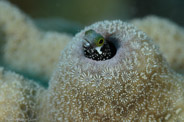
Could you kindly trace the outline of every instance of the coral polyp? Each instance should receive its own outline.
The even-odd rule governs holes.
[[[104,22],[99,22],[87,27],[75,36],[70,44],[65,49],[62,53],[58,67],[52,78],[48,92],[48,101],[45,107],[45,109],[42,115],[45,119],[52,121],[119,121],[135,121],[139,120],[146,121],[184,121],[184,104],[183,77],[177,74],[172,70],[169,67],[159,51],[159,49],[145,33],[136,29],[133,25],[120,21],[102,21]],[[83,39],[85,32],[90,29],[93,29],[94,31],[99,32],[105,37],[111,35],[116,39],[113,43],[118,43],[118,48],[116,54],[110,59],[102,61],[92,60],[86,57],[83,52]],[[70,75],[74,73],[78,75]],[[48,119],[44,117],[48,115]]]

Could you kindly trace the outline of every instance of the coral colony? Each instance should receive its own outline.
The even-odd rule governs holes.
[[[169,55],[165,59],[157,46],[145,33],[139,30],[133,25],[119,20],[111,21],[103,21],[95,23],[81,30],[71,41],[64,43],[65,49],[61,47],[58,49],[62,50],[61,54],[53,54],[54,45],[59,47],[59,41],[64,42],[70,39],[70,36],[52,32],[42,32],[34,26],[29,18],[25,19],[25,15],[12,5],[6,1],[0,1],[0,33],[0,42],[5,41],[5,47],[3,53],[2,60],[10,61],[6,64],[15,69],[30,71],[33,74],[42,74],[44,65],[46,70],[48,65],[58,63],[50,79],[48,88],[44,88],[36,82],[27,79],[13,72],[7,71],[0,67],[0,121],[4,122],[8,121],[13,122],[19,121],[50,122],[96,121],[100,122],[115,121],[121,121],[125,122],[132,121],[152,122],[157,121],[175,121],[180,122],[184,121],[184,76],[175,72],[169,65],[166,60],[177,56]],[[34,55],[26,52],[33,49],[34,45],[38,45],[34,51]],[[138,21],[142,28],[146,30],[146,24]],[[58,41],[58,45],[50,43],[55,39]],[[60,55],[59,61],[55,58],[52,57]],[[17,25],[22,25],[18,32]],[[45,45],[45,49],[38,46]],[[37,66],[35,71],[32,66]],[[4,33],[5,38],[1,37]],[[19,63],[18,67],[14,66]],[[30,41],[35,39],[38,41]],[[26,64],[21,62],[25,62],[28,60]],[[163,53],[165,48],[162,48]],[[20,56],[22,58],[15,58]],[[44,52],[48,52],[48,55]],[[45,60],[43,56],[46,56]]]
[[[172,121],[183,120],[183,108],[184,110],[183,101],[183,77],[178,75],[170,69],[165,60],[162,56],[158,49],[148,37],[145,33],[136,29],[133,25],[120,21],[102,21],[104,22],[99,22],[87,27],[75,36],[73,40],[61,54],[60,63],[50,82],[50,86],[48,90],[47,107],[42,117],[48,116],[52,119],[64,121],[75,121],[73,120],[82,121],[140,121],[138,120],[147,121]],[[98,61],[85,56],[83,47],[86,30],[87,31],[91,29],[96,33],[100,33],[105,38],[111,34],[115,40],[117,52],[112,58],[102,61]],[[113,40],[109,40],[114,44]]]

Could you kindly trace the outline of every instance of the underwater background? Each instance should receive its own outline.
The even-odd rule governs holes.
[[[16,5],[27,14],[32,17],[35,21],[37,25],[45,30],[55,30],[61,32],[65,32],[73,34],[73,35],[81,30],[85,26],[100,20],[107,20],[120,19],[125,21],[130,19],[143,17],[149,15],[156,15],[162,17],[167,18],[182,26],[184,25],[184,13],[183,15],[184,7],[184,0],[148,0],[150,1],[144,0],[51,0],[32,0],[28,1],[22,0],[9,0]]]

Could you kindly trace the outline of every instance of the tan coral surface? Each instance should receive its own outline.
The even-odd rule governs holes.
[[[131,21],[131,23],[132,23],[147,34],[150,37],[160,46],[160,49],[163,54],[166,58],[169,63],[173,69],[180,73],[184,74],[184,29],[181,27],[172,22],[167,19],[161,18],[154,16],[149,16],[142,19],[136,19]]]
[[[8,66],[12,69],[26,73],[31,74],[29,75],[40,77],[45,80],[48,80],[52,73],[55,66],[58,62],[58,58],[60,54],[60,52],[65,46],[71,38],[71,36],[67,34],[63,34],[55,32],[43,32],[39,30],[27,16],[18,9],[6,1],[0,1],[0,41],[1,47],[0,45],[1,49],[4,44],[3,50],[2,49],[0,50],[4,52],[2,58],[7,66]],[[4,43],[3,45],[2,43],[3,41]]]
[[[88,27],[83,30],[74,37],[73,40],[62,53],[58,67],[49,84],[48,95],[44,102],[45,106],[40,116],[41,121],[117,121],[139,121],[141,120],[145,122],[152,121],[180,121],[180,122],[184,121],[184,78],[173,71],[169,67],[159,51],[158,47],[141,31],[138,31],[133,25],[119,21],[105,21],[103,22],[99,22]],[[111,59],[103,61],[97,61],[89,59],[84,56],[82,47],[84,32],[90,29],[94,29],[98,33],[102,34],[105,38],[109,38],[111,42],[115,44],[117,49],[116,55]]]
[[[23,77],[12,72],[8,72],[3,70],[4,69],[0,67],[0,122],[23,122],[32,122],[37,120],[38,111],[39,105],[38,106],[39,100],[40,95],[44,90],[45,89],[32,81],[27,80],[23,78]]]

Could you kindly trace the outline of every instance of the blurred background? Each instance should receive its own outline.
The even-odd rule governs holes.
[[[162,17],[167,18],[184,27],[184,0],[8,0],[15,4],[27,14],[34,19],[36,24],[41,28],[45,30],[54,30],[74,34],[78,31],[85,26],[100,20],[107,20],[120,19],[126,21],[130,19],[142,17],[149,15],[156,15]]]

